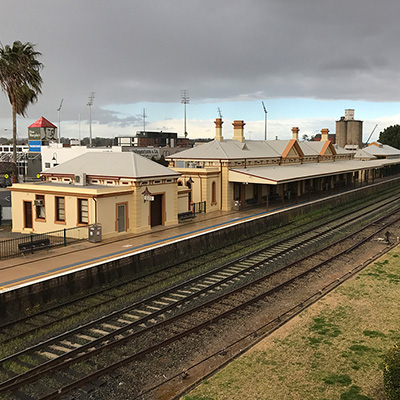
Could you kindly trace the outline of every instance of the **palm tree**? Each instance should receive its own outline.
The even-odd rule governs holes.
[[[42,79],[40,73],[43,66],[36,58],[42,54],[34,50],[35,45],[29,42],[23,43],[19,41],[15,41],[12,46],[7,45],[3,46],[0,42],[0,85],[2,89],[8,96],[12,109],[13,131],[13,161],[17,172],[16,140],[17,134],[17,124],[16,115],[26,116],[26,111],[29,105],[37,101],[37,97],[41,92]]]

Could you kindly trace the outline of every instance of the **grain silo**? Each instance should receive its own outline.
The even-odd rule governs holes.
[[[336,142],[339,146],[344,148],[347,145],[356,145],[360,147],[358,148],[363,148],[362,137],[362,133],[363,121],[357,120],[354,119],[354,109],[345,109],[345,116],[338,121],[336,121]]]

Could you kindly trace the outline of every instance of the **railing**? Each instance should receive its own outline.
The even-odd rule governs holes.
[[[18,245],[22,243],[27,243],[48,238],[50,242],[50,247],[63,246],[82,240],[88,240],[88,226],[84,227],[78,227],[60,230],[51,232],[25,235],[21,237],[0,241],[0,260],[17,256],[21,254]]]
[[[202,201],[204,202],[192,203],[191,207],[191,211],[195,214],[202,213],[202,212],[206,212],[206,201]]]

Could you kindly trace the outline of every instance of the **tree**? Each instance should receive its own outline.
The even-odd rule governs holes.
[[[26,116],[26,111],[29,105],[37,101],[37,97],[41,92],[42,79],[40,73],[43,66],[36,58],[42,54],[34,49],[35,45],[29,42],[23,43],[19,41],[15,41],[12,46],[6,45],[7,46],[0,45],[0,84],[2,89],[8,97],[12,108],[13,132],[13,161],[16,167],[17,158],[16,153],[17,126],[16,115]]]
[[[398,149],[400,149],[400,125],[396,125],[390,126],[386,128],[381,132],[378,140],[380,143],[389,145]]]

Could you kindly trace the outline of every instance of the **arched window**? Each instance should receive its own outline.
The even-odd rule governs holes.
[[[211,199],[211,205],[213,205],[217,204],[216,195],[216,182],[214,181],[212,182]]]

